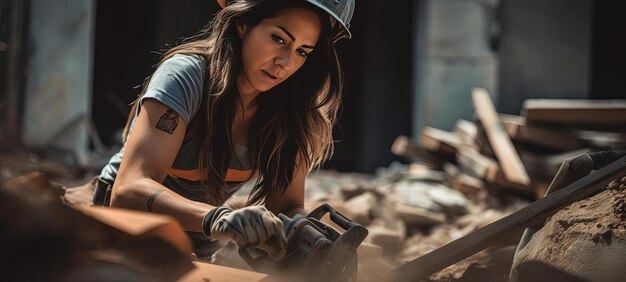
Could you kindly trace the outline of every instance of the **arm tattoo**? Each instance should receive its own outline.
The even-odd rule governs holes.
[[[176,128],[178,124],[178,119],[179,117],[177,113],[171,109],[168,109],[160,118],[155,127],[159,129],[170,134],[172,134]]]
[[[164,191],[165,190],[160,190],[156,191],[151,195],[147,201],[147,207],[148,211],[152,212],[152,206],[154,202],[158,195]]]

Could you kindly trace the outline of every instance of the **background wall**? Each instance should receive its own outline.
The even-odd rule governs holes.
[[[356,11],[352,24],[353,40],[341,40],[337,45],[347,70],[346,90],[342,114],[334,133],[337,140],[335,156],[325,167],[345,171],[373,172],[378,167],[400,159],[391,155],[390,146],[397,135],[418,136],[423,125],[449,129],[457,118],[474,119],[468,91],[475,86],[487,87],[495,98],[500,112],[519,113],[523,99],[531,97],[588,98],[626,98],[626,32],[626,2],[615,0],[594,1],[590,0],[432,0],[376,1],[357,0]],[[125,1],[120,0],[80,1],[69,5],[69,0],[2,0],[0,7],[0,147],[11,150],[17,146],[37,150],[48,148],[54,131],[64,131],[63,136],[79,136],[62,146],[76,153],[84,148],[91,150],[116,144],[128,113],[128,104],[134,100],[145,77],[151,73],[162,52],[203,27],[219,9],[213,0],[147,0]],[[45,84],[50,78],[63,84]],[[79,121],[74,129],[70,121]]]

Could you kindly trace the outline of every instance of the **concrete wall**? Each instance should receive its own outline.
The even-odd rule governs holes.
[[[500,55],[499,94],[507,99],[500,99],[497,105],[500,111],[508,113],[519,114],[523,101],[528,98],[588,98],[590,89],[591,26],[592,0],[526,0],[522,1],[512,0],[502,0],[502,29]]]
[[[83,164],[88,161],[89,129],[88,121],[91,104],[92,86],[93,36],[95,13],[95,0],[30,0],[30,17],[28,35],[27,74],[25,92],[25,105],[23,134],[22,138],[25,145],[31,147],[46,147],[50,146],[74,152],[79,162]]]
[[[412,136],[417,137],[424,126],[431,126],[450,131],[458,119],[473,119],[473,108],[471,100],[471,90],[475,87],[487,88],[493,96],[497,96],[497,58],[490,48],[491,33],[495,28],[493,18],[497,1],[463,0],[422,0],[417,7],[416,36],[414,62],[414,103]]]

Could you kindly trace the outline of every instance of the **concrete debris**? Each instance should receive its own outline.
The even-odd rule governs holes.
[[[463,194],[444,185],[435,183],[414,181],[400,181],[393,186],[392,198],[398,203],[402,203],[413,206],[433,211],[458,215],[466,213],[466,208],[468,204],[467,198]]]
[[[358,271],[357,281],[364,282],[369,282],[390,281],[391,279],[388,274],[395,266],[383,257],[383,251],[382,247],[367,242],[363,242],[357,250],[358,262],[360,270],[367,269],[368,271]]]
[[[404,223],[401,221],[384,221],[380,219],[376,219],[368,228],[369,234],[365,241],[381,247],[384,253],[390,254],[394,254],[401,250],[406,236],[406,229]]]
[[[376,262],[385,266],[396,267],[404,262],[412,260],[449,242],[467,234],[525,206],[527,202],[518,198],[505,195],[494,195],[486,189],[476,190],[466,194],[457,190],[450,188],[453,177],[448,177],[448,172],[434,171],[425,166],[418,164],[404,165],[395,163],[386,168],[379,169],[374,177],[367,177],[357,174],[343,175],[338,173],[322,171],[311,174],[307,180],[307,195],[324,195],[329,198],[332,189],[345,192],[337,193],[344,199],[325,200],[341,212],[355,221],[366,225],[370,233],[364,243],[380,248],[380,254],[375,256]],[[390,279],[373,279],[380,278],[380,272],[374,271],[375,267],[360,268],[359,279],[366,281],[386,281]],[[476,259],[470,257],[456,268],[447,269],[448,273],[445,277],[460,277]],[[319,204],[319,201],[307,201],[305,207],[309,209]],[[331,224],[329,219],[323,218],[323,222]],[[482,265],[476,267],[482,269],[491,269]],[[341,231],[338,226],[332,225]]]
[[[369,225],[372,220],[373,216],[373,210],[376,208],[378,200],[374,194],[370,192],[367,192],[355,197],[350,199],[344,203],[344,207],[351,211],[353,215],[352,220],[356,222],[365,226]]]
[[[444,214],[431,211],[427,209],[422,208],[400,203],[395,206],[395,211],[399,218],[403,220],[406,225],[410,228],[419,227],[431,226],[436,224],[440,224],[446,221],[446,217]]]

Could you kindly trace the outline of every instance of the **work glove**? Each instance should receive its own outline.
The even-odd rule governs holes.
[[[274,261],[279,261],[285,256],[287,243],[283,227],[282,221],[272,213],[262,206],[253,206],[235,210],[223,207],[217,207],[211,210],[204,218],[202,227],[203,231],[206,236],[216,240],[234,240],[240,248],[253,246],[266,252]]]

